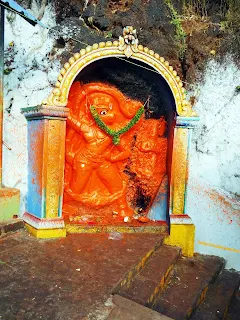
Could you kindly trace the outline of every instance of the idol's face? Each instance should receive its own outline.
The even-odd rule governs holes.
[[[119,112],[119,105],[116,99],[109,95],[104,93],[98,93],[94,94],[91,94],[89,98],[92,106],[93,104],[96,108],[99,116],[103,122],[109,125],[113,124],[116,120],[116,116]]]

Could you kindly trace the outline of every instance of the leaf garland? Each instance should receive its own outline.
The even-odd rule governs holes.
[[[114,130],[108,127],[100,118],[96,108],[94,105],[91,105],[90,107],[90,111],[93,117],[99,128],[106,132],[108,135],[112,137],[113,144],[115,145],[119,145],[120,143],[120,136],[128,131],[137,123],[144,112],[144,108],[143,106],[137,111],[135,115],[126,126],[117,131]]]

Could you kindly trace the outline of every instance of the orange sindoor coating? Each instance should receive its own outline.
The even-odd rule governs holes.
[[[72,86],[70,91],[68,107],[70,108],[70,114],[67,120],[66,159],[65,182],[65,202],[73,200],[93,208],[105,206],[114,203],[114,211],[122,217],[126,216],[131,217],[134,211],[127,205],[126,196],[126,192],[127,178],[123,172],[127,160],[131,154],[130,145],[132,138],[137,126],[133,128],[122,137],[119,146],[114,146],[112,142],[112,138],[99,128],[92,116],[89,109],[91,105],[96,106],[99,116],[107,126],[114,130],[118,130],[125,126],[131,119],[142,105],[141,102],[131,100],[126,97],[117,89],[108,85],[100,83],[92,83],[81,86],[79,82],[75,82]]]
[[[166,121],[162,119],[158,120],[146,120],[142,118],[127,132],[120,136],[120,144],[116,146],[112,143],[112,138],[99,128],[92,116],[90,110],[91,105],[95,106],[102,121],[110,128],[118,131],[129,123],[143,103],[126,97],[115,87],[102,83],[91,83],[82,85],[76,81],[72,86],[70,92],[68,106],[70,114],[67,120],[66,153],[64,198],[63,212],[64,216],[90,214],[94,216],[105,216],[105,223],[115,217],[119,217],[121,221],[125,217],[131,217],[135,211],[130,207],[135,207],[137,190],[139,185],[149,185],[144,192],[148,192],[152,202],[166,170],[166,157],[167,139],[162,137],[166,127]],[[131,172],[137,179],[131,181]],[[126,171],[131,171],[129,176]]]
[[[139,190],[141,190],[141,197],[145,198],[144,211],[148,210],[152,204],[162,182],[166,175],[166,163],[168,142],[166,137],[164,136],[166,131],[167,124],[163,117],[159,119],[152,119],[144,120],[138,131],[134,147],[132,148],[132,152],[130,166],[130,171],[134,175],[132,180],[129,184],[128,199],[131,203],[135,203],[137,207],[141,206],[138,199],[139,194]],[[163,191],[167,193],[167,190]]]

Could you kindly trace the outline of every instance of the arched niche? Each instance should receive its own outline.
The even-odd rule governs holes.
[[[125,58],[130,58],[145,63],[157,71],[165,80],[168,84],[174,97],[177,113],[178,116],[185,117],[197,117],[196,113],[192,110],[192,106],[186,99],[186,93],[181,80],[177,73],[169,63],[161,56],[148,48],[138,44],[137,38],[129,40],[127,36],[132,36],[134,30],[127,26],[124,31],[124,37],[120,37],[118,41],[110,42],[112,41],[103,42],[89,46],[79,52],[74,54],[60,71],[55,87],[47,99],[43,101],[43,105],[62,107],[67,105],[69,91],[74,80],[81,71],[87,66],[93,62],[101,59],[105,59],[110,57]]]
[[[74,54],[60,71],[55,87],[50,95],[43,101],[42,105],[30,108],[22,109],[28,121],[28,145],[30,150],[29,155],[29,167],[27,210],[23,217],[32,233],[40,237],[47,232],[50,237],[63,236],[66,231],[62,217],[62,207],[64,172],[66,119],[68,115],[67,103],[71,86],[82,70],[91,64],[102,59],[113,58],[119,58],[130,59],[148,66],[157,72],[164,79],[170,90],[175,103],[176,119],[172,142],[173,146],[170,187],[169,212],[172,216],[186,216],[186,203],[188,168],[190,133],[194,121],[198,119],[190,104],[186,99],[186,93],[181,80],[172,66],[155,52],[139,44],[135,30],[131,27],[126,27],[118,41],[109,41],[89,46]]]

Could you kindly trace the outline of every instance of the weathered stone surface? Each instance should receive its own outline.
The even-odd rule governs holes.
[[[240,281],[240,277],[239,273],[233,272],[227,270],[223,270],[218,277],[215,282],[209,289],[207,293],[206,297],[203,303],[199,307],[195,314],[194,314],[192,318],[193,320],[210,319],[223,319],[226,311],[228,307],[236,289],[238,289]]]
[[[50,30],[50,34],[54,35],[55,39],[63,37],[68,44],[66,52],[61,54],[62,60],[62,64],[66,62],[72,54],[78,51],[82,48],[86,47],[85,42],[89,45],[103,41],[118,39],[122,34],[122,28],[128,25],[133,25],[137,30],[140,43],[148,47],[168,59],[175,68],[181,73],[181,64],[179,63],[178,56],[174,42],[175,28],[172,24],[168,9],[163,0],[159,1],[155,0],[149,1],[136,0],[132,1],[108,1],[104,0],[94,1],[89,1],[86,7],[82,1],[78,2],[73,0],[67,2],[55,0],[54,4],[56,11],[58,26]],[[181,11],[181,7],[178,1],[173,1],[177,8]]]
[[[64,239],[50,240],[38,240],[23,232],[0,239],[1,262],[0,267],[0,315],[2,319],[13,320],[43,319],[47,320],[64,319],[81,319],[94,309],[96,304],[104,302],[112,291],[131,269],[157,245],[162,241],[161,235],[124,235],[122,239],[117,241],[109,240],[107,235],[71,235]]]
[[[120,295],[132,300],[143,305],[147,305],[149,299],[154,292],[155,289],[159,290],[161,289],[160,284],[164,285],[164,279],[173,266],[180,253],[180,249],[173,247],[161,246],[158,251],[155,252],[151,258],[140,272],[133,280],[129,288],[123,288],[119,293]]]
[[[67,18],[56,26],[50,30],[49,34],[56,39],[56,43],[55,47],[59,47],[59,39],[63,39],[66,50],[63,51],[61,55],[61,62],[64,63],[75,53],[89,45],[103,41],[106,41],[104,34],[88,27],[83,20],[76,17],[70,17],[72,18]]]
[[[239,32],[239,6],[233,1],[224,3],[220,0],[210,0],[206,2],[193,1],[187,0],[183,1],[171,0],[171,4],[179,17],[172,18],[172,14],[164,0],[153,0],[149,1],[145,0],[110,0],[78,1],[74,0],[66,1],[53,0],[56,13],[57,21],[60,25],[59,32],[64,32],[73,22],[77,27],[81,20],[86,28],[82,28],[76,39],[80,41],[87,41],[88,44],[101,41],[102,38],[110,40],[118,38],[122,32],[122,28],[128,25],[133,25],[138,31],[138,35],[140,43],[155,51],[169,60],[178,73],[189,81],[195,81],[199,76],[199,71],[202,72],[206,62],[211,56],[211,52],[221,53],[232,52],[239,56],[239,51],[236,47],[238,42]],[[180,43],[179,36],[181,27],[186,34],[186,41],[187,49],[182,60],[179,56],[178,51]],[[75,53],[79,47],[79,43],[73,42],[69,45]],[[63,59],[64,63],[68,58],[65,52]]]
[[[111,320],[171,320],[170,318],[160,314],[152,310],[138,304],[121,296],[116,295],[113,297],[113,301],[116,306],[111,312],[108,318],[106,319]]]
[[[230,307],[229,305],[229,309],[226,315],[226,320],[239,320],[240,310],[240,290],[238,290],[235,294],[233,298]]]
[[[73,17],[79,17],[84,7],[84,0],[71,0],[65,1],[59,0],[55,0],[53,1],[52,1],[56,11],[56,15],[57,21],[58,23],[64,19],[64,18]]]
[[[112,25],[112,13],[110,9],[109,11],[108,1],[104,0],[99,0],[97,5],[92,4],[90,3],[83,12],[82,17],[87,25],[91,28],[95,28],[94,27],[100,31],[105,31],[109,29]]]
[[[14,220],[9,220],[5,222],[0,222],[0,237],[5,235],[11,232],[15,232],[23,228],[24,228],[24,224],[23,220],[17,219],[12,219]]]
[[[212,283],[224,265],[224,261],[222,258],[211,256],[196,255],[194,258],[190,259],[180,258],[177,262],[171,273],[169,284],[163,293],[157,300],[153,307],[153,309],[161,313],[178,320],[189,318],[196,307],[204,296],[204,293],[207,289],[209,284]]]

